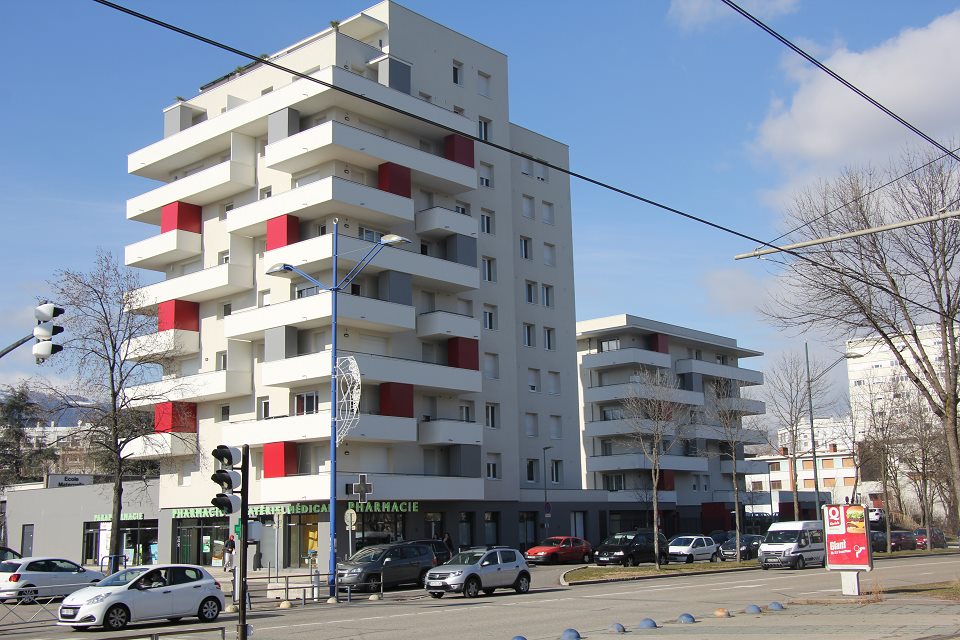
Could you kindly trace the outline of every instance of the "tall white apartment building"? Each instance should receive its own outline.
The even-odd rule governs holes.
[[[147,239],[126,247],[126,264],[160,272],[165,280],[142,289],[144,309],[158,309],[158,333],[178,358],[150,388],[158,438],[168,443],[161,459],[159,556],[215,565],[219,542],[226,539],[229,521],[212,508],[211,449],[220,444],[252,446],[251,512],[267,525],[258,551],[263,565],[298,566],[313,552],[328,553],[330,296],[305,282],[265,274],[273,264],[291,263],[327,284],[332,281],[333,221],[338,219],[341,278],[385,233],[409,237],[413,244],[385,248],[339,298],[338,352],[356,357],[362,377],[361,419],[338,449],[338,513],[351,506],[360,512],[355,536],[366,542],[451,534],[455,544],[532,544],[552,507],[553,531],[582,533],[598,507],[582,501],[576,395],[571,210],[568,177],[536,161],[567,167],[568,147],[510,122],[506,55],[387,0],[268,57],[270,61],[349,91],[345,93],[257,62],[203,86],[198,94],[164,109],[164,138],[129,155],[129,173],[158,180],[159,186],[127,202],[127,218],[145,225]],[[351,491],[361,473],[372,487],[365,505]],[[467,133],[525,154],[520,158],[470,140]]]
[[[676,402],[690,405],[694,423],[680,435],[668,434],[667,441],[672,443],[660,458],[659,502],[664,533],[731,529],[734,506],[732,460],[717,428],[718,420],[711,407],[735,402],[743,416],[765,413],[764,402],[739,397],[740,386],[763,384],[763,373],[739,366],[741,359],[763,354],[740,347],[735,339],[625,314],[577,322],[577,342],[583,447],[584,488],[607,491],[610,530],[624,530],[649,524],[652,505],[651,462],[628,436],[637,430],[623,410],[623,400],[633,393],[643,397],[645,384],[642,372],[657,369],[675,374],[679,384],[668,392]],[[766,472],[766,464],[743,459],[743,445],[763,443],[761,435],[744,433],[736,452],[738,460],[736,482],[744,489],[744,474]],[[717,397],[715,381],[732,381],[727,397]]]

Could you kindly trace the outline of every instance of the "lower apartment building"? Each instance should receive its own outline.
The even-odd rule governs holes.
[[[736,439],[721,435],[717,408],[734,407],[738,425],[742,416],[765,412],[764,403],[740,397],[740,387],[763,384],[763,373],[739,366],[741,359],[763,354],[737,346],[737,340],[626,314],[578,322],[577,345],[580,385],[583,485],[588,490],[605,491],[610,530],[624,530],[652,524],[652,458],[635,438],[650,438],[643,417],[628,414],[623,401],[630,397],[662,397],[685,407],[690,418],[679,433],[676,429],[666,433],[660,455],[658,498],[662,529],[666,535],[732,528],[734,507],[733,482],[745,490],[744,475],[766,470],[766,464],[743,459],[743,446],[764,442],[762,435],[743,432]],[[734,441],[738,470],[734,479],[729,443]],[[658,389],[651,388],[650,379],[677,382]]]

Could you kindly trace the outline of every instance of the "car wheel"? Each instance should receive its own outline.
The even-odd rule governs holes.
[[[423,569],[420,573],[418,580],[418,584],[421,588],[426,586],[426,578],[428,571],[427,569]]]
[[[215,598],[207,598],[200,603],[197,615],[201,622],[212,622],[216,620],[220,613],[220,606],[219,601]]]
[[[724,562],[726,561],[726,557],[722,555],[721,555],[719,559],[720,561]]]
[[[591,561],[591,555],[588,553],[584,553],[582,559],[583,563],[587,563],[588,565]]]
[[[479,596],[481,585],[480,581],[475,577],[470,577],[464,585],[463,592],[464,596],[468,598],[475,598]]]
[[[689,564],[693,563],[694,561],[694,557],[692,554],[688,554],[686,558],[686,563]]]
[[[436,599],[439,599],[443,597],[444,593],[442,592],[430,592],[430,596]]]
[[[129,622],[130,615],[128,610],[125,606],[117,604],[110,607],[104,615],[103,624],[104,628],[113,631],[123,630]]]
[[[662,554],[660,558],[660,565],[665,565],[669,564],[669,558],[666,554]]]
[[[719,558],[719,554],[718,554],[715,552],[710,558],[710,562],[714,563],[718,562]]]
[[[368,584],[368,588],[370,592],[377,592],[381,591],[381,575],[371,575]]]
[[[806,565],[805,560],[803,556],[799,556],[796,562],[795,567],[797,570],[801,570],[805,569]]]
[[[548,562],[551,564],[559,564],[559,558],[557,554],[551,554],[549,557]]]
[[[484,588],[482,590],[485,595],[491,595],[495,592],[495,588]]]
[[[28,584],[18,592],[17,600],[21,604],[33,604],[36,602],[38,595],[38,589],[33,586]]]
[[[636,567],[638,564],[637,558],[633,556],[628,556],[625,560],[625,565],[629,567]]]
[[[524,572],[519,575],[516,582],[514,584],[514,588],[516,592],[520,594],[524,594],[528,592],[530,588],[530,578],[528,574]]]

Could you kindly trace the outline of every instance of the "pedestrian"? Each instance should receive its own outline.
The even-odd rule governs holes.
[[[442,541],[445,546],[452,556],[454,553],[454,549],[451,537],[448,532],[444,532],[442,537]]]
[[[225,542],[223,550],[223,568],[225,572],[230,572],[233,567],[233,562],[236,545],[234,534],[230,534],[229,539]]]

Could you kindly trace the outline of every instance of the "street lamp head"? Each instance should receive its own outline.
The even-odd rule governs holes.
[[[382,236],[379,242],[383,245],[394,245],[404,243],[411,243],[410,239],[394,234],[387,234]]]
[[[285,263],[280,263],[274,265],[267,269],[266,274],[270,275],[281,276],[290,276],[293,272],[293,266]]]
[[[554,448],[553,447],[552,445],[546,445],[548,446],[543,446],[542,449],[544,451]]]

